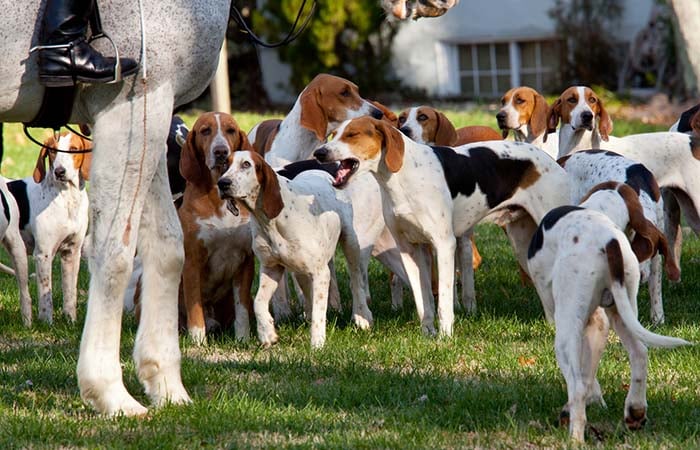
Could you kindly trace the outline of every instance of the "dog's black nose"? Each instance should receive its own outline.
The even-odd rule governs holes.
[[[592,121],[593,117],[593,113],[589,111],[585,111],[581,113],[581,118],[582,122],[586,123],[590,123]]]
[[[58,167],[54,169],[54,174],[56,178],[60,178],[64,177],[66,173],[66,169],[63,167]]]
[[[320,147],[314,151],[313,155],[318,161],[322,162],[326,162],[328,161],[329,151],[325,146],[321,146],[323,147]]]
[[[496,114],[496,118],[499,124],[504,124],[507,117],[507,115],[505,111],[500,111]]]
[[[410,139],[412,139],[412,133],[410,128],[406,127],[402,127],[398,130],[401,132],[407,137]]]
[[[213,149],[213,153],[216,160],[220,160],[228,157],[229,151],[227,147],[225,146],[218,146]]]
[[[217,185],[220,191],[224,192],[229,189],[232,183],[232,182],[229,178],[223,177],[218,180]]]
[[[382,111],[379,109],[375,107],[374,106],[370,113],[371,117],[372,117],[379,120],[383,118],[384,115]]]

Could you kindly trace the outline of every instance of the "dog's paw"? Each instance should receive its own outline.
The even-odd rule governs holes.
[[[353,321],[357,327],[363,330],[367,330],[371,328],[372,324],[372,320],[371,316],[368,318],[363,317],[363,316],[358,314],[354,314],[353,317]]]

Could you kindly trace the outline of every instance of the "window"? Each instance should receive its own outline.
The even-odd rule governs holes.
[[[458,45],[460,95],[465,97],[478,98],[497,98],[510,88],[517,85],[526,85],[534,88],[541,92],[545,92],[549,89],[558,87],[559,47],[559,40],[541,41],[509,42]]]

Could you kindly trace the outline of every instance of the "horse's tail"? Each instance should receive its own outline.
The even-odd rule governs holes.
[[[648,346],[653,347],[663,347],[670,348],[685,345],[691,345],[691,343],[682,339],[664,336],[652,332],[643,327],[640,323],[632,307],[631,301],[635,301],[629,298],[628,292],[624,278],[624,265],[623,252],[617,239],[613,239],[608,242],[605,248],[608,261],[608,265],[610,278],[609,283],[609,287],[612,294],[617,311],[625,325],[631,333]],[[635,258],[630,249],[627,253],[629,258]]]

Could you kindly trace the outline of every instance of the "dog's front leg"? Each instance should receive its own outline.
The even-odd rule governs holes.
[[[317,349],[324,346],[326,335],[326,315],[328,303],[328,292],[330,280],[330,271],[327,265],[323,265],[318,272],[312,276],[312,287],[311,291],[312,305],[310,333],[311,335],[311,345],[312,349]]]
[[[422,331],[426,334],[431,336],[436,334],[434,322],[434,300],[432,294],[430,278],[431,269],[429,256],[427,251],[421,244],[415,245],[402,239],[397,239],[401,257],[408,280],[412,291],[416,306],[418,316],[421,323]]]
[[[14,226],[10,225],[7,230],[3,239],[3,244],[10,255],[15,272],[20,295],[20,305],[21,313],[24,325],[28,327],[32,326],[32,300],[29,292],[28,283],[28,274],[27,251],[16,224]]]
[[[447,238],[434,243],[437,260],[438,272],[438,319],[441,336],[452,336],[454,317],[454,267],[456,242],[452,233]]]
[[[73,323],[76,319],[77,299],[77,287],[80,264],[80,252],[81,246],[79,245],[61,253],[62,282],[63,300],[63,312]]]
[[[252,313],[252,300],[251,291],[255,268],[254,267],[254,258],[252,254],[247,256],[238,271],[234,276],[233,287],[235,315],[234,329],[236,337],[239,341],[247,341],[250,336],[250,317]]]
[[[274,326],[274,320],[269,311],[270,301],[273,294],[276,290],[285,271],[282,266],[261,266],[260,273],[259,288],[254,300],[253,304],[257,325],[258,338],[263,346],[268,347],[274,344],[279,340]]]
[[[44,321],[50,324],[53,323],[52,279],[52,254],[50,250],[41,248],[37,246],[34,251],[34,255],[36,274],[37,287],[39,299],[39,308],[38,315],[39,319]]]

